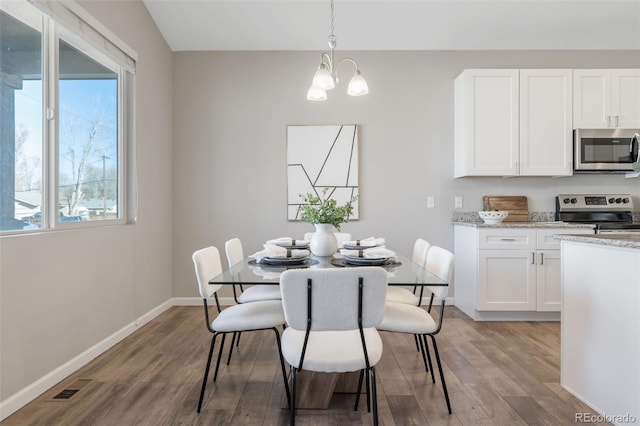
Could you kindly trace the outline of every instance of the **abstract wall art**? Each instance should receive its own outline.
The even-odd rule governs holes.
[[[326,194],[341,204],[348,202],[352,197],[359,195],[358,170],[358,125],[288,125],[287,130],[287,169],[288,199],[287,214],[288,220],[294,221],[299,220],[300,208],[303,202],[299,194],[313,193],[320,197],[326,188]],[[348,220],[357,220],[359,216],[358,201],[353,204],[354,210]]]

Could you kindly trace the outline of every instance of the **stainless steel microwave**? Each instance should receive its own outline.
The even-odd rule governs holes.
[[[640,130],[636,129],[575,129],[574,134],[574,172],[629,172],[633,170],[633,163],[638,161],[638,139]]]

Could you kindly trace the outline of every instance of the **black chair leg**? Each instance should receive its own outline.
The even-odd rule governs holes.
[[[201,408],[203,400],[204,393],[206,388],[206,384],[208,377],[214,347],[217,334],[214,334],[212,337],[210,348],[206,365],[202,384],[197,411],[199,413],[201,412]]]
[[[435,383],[435,379],[433,367],[429,349],[426,337],[426,335],[423,335],[422,338],[424,341],[424,347],[426,351],[427,361],[428,359],[429,368],[431,373],[432,383]]]
[[[232,338],[232,340],[229,352],[227,361],[227,365],[229,365],[232,356],[234,345],[236,342],[237,337],[239,340],[239,334],[238,332],[234,332]]]
[[[444,376],[439,355],[438,351],[437,346],[436,340],[434,335],[430,335],[432,342],[437,363],[439,370],[440,377],[442,384],[449,415],[453,413],[452,412],[448,393]]]
[[[429,372],[426,355],[425,348],[425,343],[424,343],[422,338],[419,339],[420,351],[422,356],[423,362],[426,372]],[[416,336],[418,335],[413,335]]]
[[[289,402],[290,410],[290,426],[295,426],[295,418],[296,410],[295,406],[296,396],[296,373],[297,369],[294,367],[292,367],[291,376],[291,397]]]
[[[358,410],[360,396],[361,394],[362,384],[365,370],[361,370],[359,376],[358,384],[357,387],[356,398],[355,402],[354,411]]]
[[[416,350],[419,351],[420,351],[418,337],[419,336],[414,334],[414,338],[416,346]]]
[[[213,382],[216,382],[220,364],[222,353],[224,346],[226,337],[226,333],[222,333],[222,339],[217,359],[216,366],[214,374]]]
[[[378,418],[377,395],[377,391],[376,378],[375,367],[371,367],[370,370],[372,385],[372,389],[373,411],[373,422],[374,426],[378,426]]]
[[[236,343],[236,347],[240,346],[239,345],[241,334],[241,332],[238,332],[237,335]]]
[[[287,400],[290,404],[291,395],[290,394],[290,390],[287,378],[285,366],[284,361],[282,354],[281,341],[280,336],[278,330],[274,326],[273,331],[275,332],[278,349],[278,353],[279,355],[282,373],[285,389]]]
[[[370,412],[371,410],[371,403],[370,398],[371,394],[370,389],[371,391],[370,380],[370,376],[367,371],[366,378],[366,394],[367,400],[366,398],[367,404],[367,412]]]

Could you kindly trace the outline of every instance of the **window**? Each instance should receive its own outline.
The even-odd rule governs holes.
[[[41,2],[34,0],[32,5],[26,1],[0,3],[0,218],[0,233],[11,233],[45,229],[59,229],[126,222],[127,186],[125,179],[132,165],[126,165],[127,151],[132,149],[133,94],[134,56],[120,41],[113,42],[97,29],[100,23],[81,20],[91,18],[74,3]]]

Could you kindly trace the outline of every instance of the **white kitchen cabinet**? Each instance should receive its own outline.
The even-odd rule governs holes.
[[[583,69],[574,71],[574,128],[640,128],[640,69]]]
[[[454,171],[455,177],[468,176],[490,176],[517,175],[519,125],[519,73],[517,69],[484,69],[480,70],[466,70],[454,80],[455,162]]]
[[[524,69],[520,71],[520,119],[519,160],[518,175],[523,176],[570,176],[573,172],[573,143],[572,108],[573,102],[572,71],[568,69],[538,69],[534,70]]]
[[[560,312],[561,304],[560,242],[552,237],[557,234],[594,234],[593,228],[543,228],[525,227],[521,228],[507,227],[476,228],[464,225],[456,225],[454,229],[455,247],[455,304],[465,313],[476,320],[515,319],[559,319],[548,315]]]
[[[537,70],[499,69],[466,70],[457,77],[454,83],[455,99],[455,164],[454,171],[455,177],[472,176],[563,176],[572,174],[572,71],[563,69]]]

